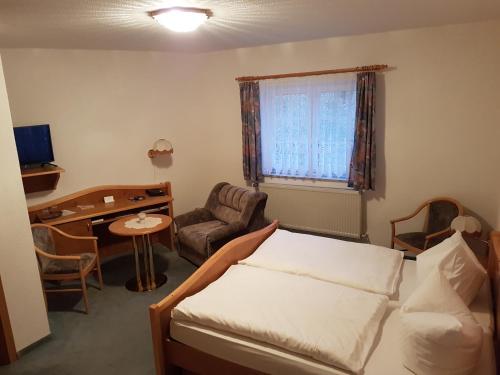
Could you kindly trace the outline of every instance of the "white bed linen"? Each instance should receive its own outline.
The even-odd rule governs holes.
[[[346,369],[357,373],[362,369],[373,343],[388,303],[388,297],[306,277],[249,266],[236,265],[229,268],[226,273],[199,293],[185,299],[173,310],[172,316],[177,321],[191,322],[275,345],[290,351],[314,358],[325,363]]]
[[[403,252],[378,246],[339,240],[324,237],[295,233],[278,229],[270,237],[266,239],[252,255],[240,261],[240,264],[264,268],[312,277],[375,293],[392,296],[397,290],[403,256]]]
[[[341,375],[350,374],[347,371],[333,367],[307,357],[271,345],[267,345],[255,340],[224,332],[198,324],[174,320],[171,321],[170,330],[171,336],[178,341],[215,356],[270,374],[305,375]],[[412,373],[402,366],[399,339],[400,312],[399,307],[409,296],[416,286],[416,261],[405,261],[402,271],[402,278],[399,290],[399,301],[390,301],[383,320],[382,326],[375,340],[374,348],[368,359],[364,369],[364,375],[411,375]],[[473,375],[495,375],[495,360],[493,348],[493,316],[491,312],[492,301],[488,282],[485,282],[476,298],[469,307],[478,322],[484,330],[483,346],[479,365]]]

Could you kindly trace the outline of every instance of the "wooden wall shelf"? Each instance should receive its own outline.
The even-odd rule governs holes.
[[[25,193],[31,193],[35,192],[51,190],[55,190],[57,186],[61,174],[65,171],[63,168],[52,166],[44,166],[46,167],[33,168],[21,170],[22,179]]]

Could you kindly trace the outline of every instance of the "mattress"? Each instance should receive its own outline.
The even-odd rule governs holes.
[[[327,365],[315,360],[254,340],[202,326],[197,324],[177,321],[172,318],[170,328],[171,337],[180,342],[217,357],[269,374],[293,374],[316,375],[349,374],[349,372]],[[399,307],[409,296],[416,286],[416,262],[405,260],[402,269],[402,275],[399,290],[398,300],[390,301],[375,342],[373,350],[368,359],[364,369],[364,375],[409,375],[413,374],[402,366],[399,345],[399,333],[400,316]],[[485,332],[481,359],[475,375],[495,375],[495,362],[492,337],[493,329],[492,303],[489,283],[485,282],[474,302],[469,306],[474,316]]]
[[[271,344],[284,349],[310,357],[330,365],[358,373],[362,370],[374,343],[389,300],[387,296],[368,292],[321,280],[244,265],[233,265],[218,279],[196,294],[186,298],[177,305],[172,312],[172,318],[178,321],[193,323]]]
[[[389,296],[393,296],[397,289],[404,252],[370,244],[359,243],[306,234],[296,233],[285,230],[278,229],[265,240],[253,254],[238,262],[241,264],[294,274],[331,282],[366,291]]]

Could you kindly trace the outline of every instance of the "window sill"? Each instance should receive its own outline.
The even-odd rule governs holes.
[[[268,176],[264,176],[263,184],[276,185],[288,185],[300,187],[307,187],[309,188],[313,187],[317,188],[338,189],[346,190],[355,191],[355,190],[347,186],[347,182],[345,181],[328,180],[312,179],[300,178],[288,177]]]

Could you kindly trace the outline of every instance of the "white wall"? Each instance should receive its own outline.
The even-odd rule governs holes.
[[[14,125],[49,122],[52,127],[57,162],[68,171],[61,179],[60,188],[54,193],[30,198],[30,203],[54,197],[89,186],[107,183],[135,183],[166,179],[173,181],[176,213],[180,213],[203,204],[212,185],[221,180],[243,185],[241,161],[241,128],[238,87],[233,78],[237,76],[316,70],[381,63],[394,67],[379,79],[378,106],[378,163],[377,192],[367,194],[367,227],[371,242],[388,245],[390,236],[389,219],[410,213],[421,201],[433,196],[448,195],[456,198],[491,226],[498,226],[497,187],[500,177],[495,165],[500,154],[496,145],[500,131],[499,84],[500,49],[494,47],[500,38],[500,22],[489,22],[327,39],[193,55],[179,55],[151,52],[40,50],[4,50],[5,69]],[[170,138],[174,146],[173,165],[155,172],[145,152],[158,137]]]
[[[1,60],[0,58],[0,160],[2,160],[2,175],[0,181],[1,212],[0,219],[0,270],[15,343],[16,351],[20,350],[49,334],[49,329],[46,311],[29,223],[19,167],[12,128],[12,123]]]
[[[222,170],[217,177],[211,173],[218,168],[219,149],[210,149],[206,141],[213,137],[208,123],[200,121],[198,112],[205,110],[203,100],[196,92],[196,68],[198,61],[192,57],[150,52],[35,50],[4,50],[8,89],[14,125],[50,123],[56,163],[66,169],[55,192],[36,193],[29,196],[28,203],[32,204],[92,186],[103,184],[125,184],[158,182],[168,180],[173,181],[176,212],[183,211],[204,203],[210,186],[226,176]],[[167,138],[173,143],[174,153],[171,161],[156,167],[147,156],[147,152],[157,138]]]

